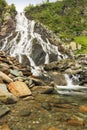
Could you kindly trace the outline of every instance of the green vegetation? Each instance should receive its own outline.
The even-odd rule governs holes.
[[[30,5],[25,8],[25,13],[28,19],[33,19],[40,22],[41,23],[48,27],[49,30],[51,30],[63,40],[63,41],[68,42],[73,41],[75,37],[80,37],[81,35],[81,38],[87,35],[87,0],[65,0],[61,1],[57,1],[53,3],[49,3],[49,1],[45,1],[45,4],[44,2],[40,5],[33,6]],[[81,48],[87,48],[87,47],[84,42],[82,43],[81,41],[81,43],[83,47]],[[80,50],[83,52],[85,51]],[[85,52],[87,53],[86,50]]]
[[[14,18],[16,14],[16,9],[14,4],[10,5],[9,6],[5,0],[0,0],[0,28],[2,26],[5,20],[6,16],[10,16],[9,15],[14,19]]]
[[[79,50],[78,49],[77,54],[86,54],[87,52],[87,36],[80,36],[75,38],[75,42],[78,44],[81,44],[82,47],[81,50]]]

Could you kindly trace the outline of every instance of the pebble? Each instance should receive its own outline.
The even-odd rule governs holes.
[[[25,116],[23,117],[27,116],[30,116],[31,112],[27,110],[21,110],[19,113],[20,116]]]
[[[85,112],[87,113],[87,106],[80,106],[79,110],[80,108],[80,111]]]
[[[5,115],[9,112],[10,112],[10,110],[7,106],[3,105],[0,105],[0,117],[4,116]]]
[[[0,126],[0,130],[11,130],[7,124],[3,124],[5,125]]]
[[[74,115],[68,120],[67,124],[68,122],[68,125],[79,126],[83,126],[84,124],[84,120],[81,118]]]

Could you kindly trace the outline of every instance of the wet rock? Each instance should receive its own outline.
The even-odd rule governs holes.
[[[41,79],[37,77],[31,76],[29,76],[29,84],[32,85],[30,84],[35,84],[35,86],[42,86],[46,85],[45,82]]]
[[[9,74],[9,68],[8,64],[4,63],[0,63],[0,71],[4,72],[5,74]]]
[[[22,64],[25,65],[30,65],[30,62],[26,55],[22,55]]]
[[[46,71],[53,70],[58,70],[58,68],[59,62],[56,61],[45,65],[44,68]]]
[[[54,71],[50,71],[49,74],[49,75],[55,84],[59,85],[63,85],[63,86],[67,85],[67,84],[64,74]]]
[[[84,120],[81,118],[74,115],[71,117],[72,118],[68,120],[68,124],[70,125],[79,126],[83,126],[84,124]]]
[[[18,115],[26,117],[26,116],[30,116],[31,112],[28,110],[21,110]]]
[[[85,112],[87,112],[87,106],[80,106],[79,110],[80,108],[80,111]]]
[[[6,85],[4,84],[0,84],[0,101],[5,102],[3,103],[8,103],[12,104],[17,102],[18,100],[15,96],[8,91]]]
[[[12,82],[13,81],[10,77],[9,79],[9,76],[4,73],[0,71],[0,77],[2,77],[2,79],[8,83]]]
[[[21,71],[15,70],[10,69],[10,73],[17,77],[19,77],[23,76],[23,73]]]
[[[8,86],[9,91],[14,94],[14,95],[18,97],[22,97],[26,96],[31,95],[31,92],[27,85],[23,82],[17,81],[13,82],[11,82]]]
[[[82,69],[79,69],[73,70],[70,68],[68,69],[67,70],[66,68],[65,73],[69,74],[73,74],[74,75],[79,73],[82,72]]]
[[[10,93],[9,94],[9,95],[4,98],[6,100],[4,102],[7,104],[13,104],[17,102],[18,100],[18,98],[14,95]]]
[[[7,114],[10,110],[7,106],[3,105],[0,105],[0,117],[1,117]]]
[[[31,56],[37,66],[40,65],[44,64],[45,62],[45,58],[46,54],[40,44],[36,43],[34,45],[33,43]]]
[[[56,54],[52,53],[53,54],[49,54],[49,62],[52,62],[57,61],[58,56]]]
[[[50,109],[51,111],[51,107],[49,103],[42,103],[41,107],[42,105],[42,109],[43,108],[49,111]]]
[[[48,94],[52,94],[54,90],[54,88],[50,86],[34,86],[32,89],[33,93]]]
[[[7,124],[3,124],[5,125],[0,126],[0,130],[11,130],[9,126]]]
[[[52,87],[47,87],[49,88],[45,87],[47,88],[40,93],[43,94],[50,94],[54,93],[54,88]]]
[[[1,94],[5,94],[9,93],[7,89],[7,86],[5,84],[1,84],[0,82],[0,96]]]

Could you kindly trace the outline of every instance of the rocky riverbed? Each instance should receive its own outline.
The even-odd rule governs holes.
[[[83,87],[87,87],[87,55],[80,55],[76,57],[72,60],[70,59],[66,59],[59,62],[53,62],[49,64],[43,66],[46,72],[45,74],[38,77],[33,76],[31,72],[31,67],[27,65],[27,66],[23,65],[18,62],[16,58],[8,56],[3,52],[0,52],[0,129],[3,130],[74,130],[86,130],[87,128],[87,94],[86,88],[84,92],[84,90],[74,90],[80,93],[77,95],[62,95],[58,94],[55,88],[55,85],[62,85],[66,87],[67,85],[66,78],[65,80],[64,74],[67,73],[70,77],[75,76],[79,76],[79,81],[75,81],[75,77],[72,81],[76,84],[82,85]]]

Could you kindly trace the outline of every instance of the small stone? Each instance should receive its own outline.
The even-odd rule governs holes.
[[[27,110],[21,110],[19,113],[20,116],[30,116],[31,112]]]
[[[0,126],[0,130],[11,130],[7,124],[3,124],[5,125]]]
[[[28,96],[22,99],[25,101],[32,100],[34,100],[34,97],[32,96]]]
[[[19,77],[23,76],[23,73],[21,71],[15,70],[10,69],[10,73],[17,77]]]
[[[7,106],[3,105],[4,106],[0,105],[0,117],[1,117],[7,114],[10,110]]]
[[[82,106],[78,109],[80,109],[80,111],[85,112],[87,112],[87,106]]]
[[[83,126],[84,124],[84,120],[83,119],[76,116],[72,116],[74,117],[70,117],[72,118],[68,120],[68,124],[70,125],[79,126]]]
[[[52,94],[54,90],[54,88],[52,87],[47,87],[49,88],[45,88],[41,93],[42,94]]]
[[[10,93],[9,94],[7,98],[6,103],[11,104],[13,104],[17,102],[18,100],[18,98],[14,95]]]
[[[51,108],[50,104],[46,103],[42,103],[42,105],[41,105],[44,109],[49,110],[51,110]]]

